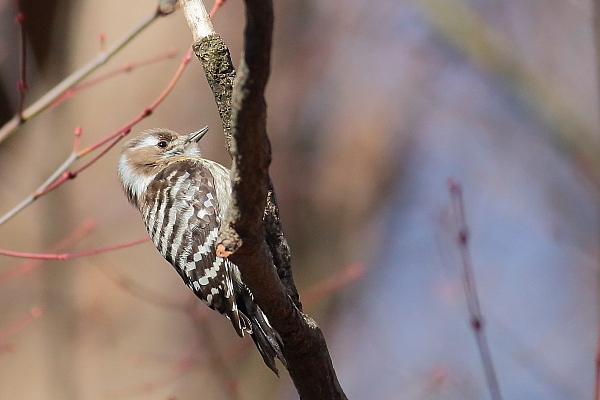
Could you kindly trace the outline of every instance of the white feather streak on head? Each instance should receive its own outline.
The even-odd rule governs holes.
[[[134,147],[135,148],[140,148],[150,146],[156,146],[160,139],[156,136],[154,135],[150,135],[145,137],[137,143]]]

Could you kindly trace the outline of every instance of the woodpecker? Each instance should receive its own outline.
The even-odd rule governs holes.
[[[174,267],[185,283],[202,301],[228,318],[239,336],[243,338],[245,331],[251,335],[266,365],[278,375],[275,358],[286,364],[282,351],[283,346],[279,335],[271,326],[267,318],[255,302],[252,293],[242,280],[238,267],[226,258],[216,256],[215,245],[221,223],[230,200],[231,186],[229,170],[216,162],[202,158],[197,143],[209,129],[205,128],[185,136],[164,128],[146,130],[124,144],[118,163],[118,174],[128,200],[140,211],[147,230],[160,254]]]

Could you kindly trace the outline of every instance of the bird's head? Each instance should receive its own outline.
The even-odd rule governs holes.
[[[118,171],[120,179],[130,201],[135,204],[155,176],[171,162],[180,157],[200,157],[200,152],[197,143],[208,130],[208,125],[200,130],[186,135],[180,135],[173,131],[162,128],[145,130],[135,137],[126,142],[123,146],[119,160]]]

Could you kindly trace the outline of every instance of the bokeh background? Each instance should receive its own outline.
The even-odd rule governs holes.
[[[269,131],[273,147],[272,177],[278,194],[284,227],[292,248],[294,272],[306,309],[323,327],[342,386],[352,399],[489,399],[465,300],[460,259],[447,181],[451,177],[462,184],[474,271],[488,339],[504,399],[591,399],[598,328],[597,268],[598,264],[599,107],[592,2],[584,0],[387,0],[334,2],[277,0],[272,72],[268,89]],[[263,364],[249,339],[238,339],[228,321],[200,305],[150,243],[75,260],[34,263],[0,256],[0,398],[18,399],[290,399],[296,396],[285,371],[278,380]],[[191,35],[180,10],[154,23],[95,75],[173,51],[176,55],[96,83],[21,126],[0,148],[0,215],[5,213],[34,191],[70,154],[75,126],[83,128],[82,145],[89,145],[119,128],[151,103],[165,87],[191,44]],[[20,6],[27,31],[28,105],[131,29],[154,10],[155,1],[0,1],[0,118],[5,122],[17,111],[21,29],[15,20]],[[114,245],[146,236],[138,212],[127,204],[116,177],[117,148],[92,167],[0,226],[0,248],[33,252],[73,252]],[[203,155],[228,165],[216,109],[199,63],[194,59],[167,100],[133,131],[162,126],[186,133],[208,124],[212,132],[202,140]],[[243,3],[229,0],[215,18],[215,27],[229,45],[235,64],[239,58],[243,25]]]

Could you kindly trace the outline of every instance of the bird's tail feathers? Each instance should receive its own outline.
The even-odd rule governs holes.
[[[256,305],[256,314],[251,316],[250,319],[252,326],[252,331],[251,336],[265,363],[277,376],[278,372],[275,362],[275,358],[278,358],[287,369],[287,364],[282,351],[283,345],[279,334],[272,328],[262,310]]]
[[[251,330],[250,334],[265,363],[275,374],[279,376],[275,361],[277,357],[287,369],[287,363],[282,351],[283,345],[280,337],[276,330],[271,326],[266,316],[254,301],[253,297],[248,291],[243,298],[243,309],[242,313],[249,319],[251,326]]]

